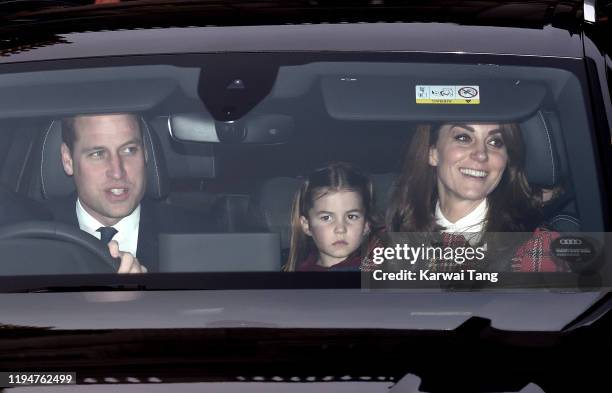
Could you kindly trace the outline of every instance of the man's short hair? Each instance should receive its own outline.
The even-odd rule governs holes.
[[[61,119],[62,133],[62,140],[67,146],[72,153],[74,145],[76,139],[76,130],[75,128],[76,118],[80,116],[96,116],[94,115],[78,115],[76,116],[68,117]],[[142,138],[142,128],[140,124],[139,118],[135,115],[131,113],[121,113],[123,114],[131,116],[136,120]]]
[[[62,140],[67,146],[72,153],[74,144],[76,137],[76,133],[74,125],[75,125],[75,121],[76,117],[69,117],[67,118],[63,118],[61,122],[62,130]]]

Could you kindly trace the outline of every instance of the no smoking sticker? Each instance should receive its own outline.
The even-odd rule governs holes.
[[[480,104],[480,95],[479,86],[453,85],[416,85],[416,104],[467,104],[469,105]]]

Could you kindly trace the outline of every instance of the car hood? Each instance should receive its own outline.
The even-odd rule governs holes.
[[[491,319],[491,326],[498,329],[517,331],[560,331],[588,309],[605,294],[598,292],[562,293],[549,292],[515,293],[472,292],[414,293],[369,293],[354,289],[318,289],[314,290],[225,290],[203,291],[115,291],[48,293],[9,293],[0,295],[0,325],[39,327],[74,330],[85,329],[210,328],[287,328],[415,329],[453,330],[472,317]]]

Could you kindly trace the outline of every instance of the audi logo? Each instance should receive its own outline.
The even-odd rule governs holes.
[[[561,239],[560,242],[561,245],[579,245],[583,244],[583,241],[580,239]]]

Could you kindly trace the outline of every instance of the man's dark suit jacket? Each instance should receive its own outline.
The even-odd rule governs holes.
[[[141,207],[137,251],[137,257],[140,263],[146,266],[149,272],[159,272],[159,266],[158,233],[182,233],[215,232],[216,228],[211,219],[197,211],[166,204],[145,198],[141,202]],[[68,197],[51,199],[45,202],[47,208],[52,214],[55,221],[66,223],[79,227],[76,211],[76,205],[77,195]]]

